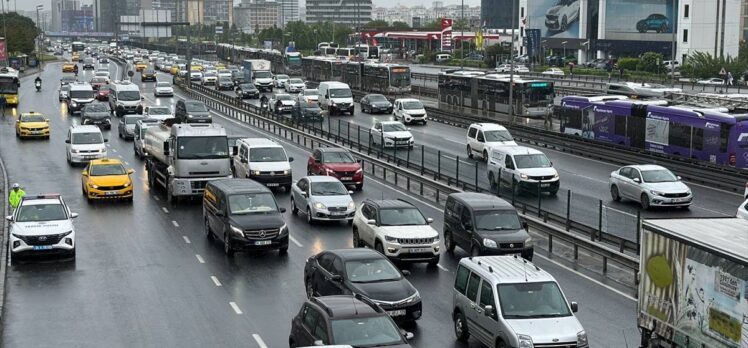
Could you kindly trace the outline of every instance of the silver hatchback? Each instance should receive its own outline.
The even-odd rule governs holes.
[[[316,221],[345,221],[350,224],[352,221],[356,212],[355,204],[351,196],[353,192],[348,190],[337,178],[330,176],[308,176],[300,179],[297,183],[292,186],[291,194],[292,214],[298,214],[300,210],[306,216],[307,220],[310,224]]]
[[[658,206],[670,206],[687,208],[692,204],[693,195],[689,187],[682,182],[680,177],[675,175],[667,169],[658,165],[630,165],[611,172],[609,182],[611,196],[614,201],[619,201],[624,198],[639,202],[643,210]]]

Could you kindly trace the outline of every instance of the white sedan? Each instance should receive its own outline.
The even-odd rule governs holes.
[[[565,76],[565,74],[563,70],[559,68],[550,68],[542,72],[543,75],[564,76]]]
[[[748,220],[748,199],[747,199],[742,203],[739,205],[737,212],[737,217],[746,220]]]
[[[302,79],[298,78],[289,78],[284,85],[284,87],[285,91],[289,93],[295,93],[300,92],[306,87],[305,83]]]
[[[387,147],[407,147],[412,148],[414,145],[414,139],[412,134],[408,128],[400,122],[396,121],[376,121],[374,125],[370,130],[370,143],[373,145],[377,145]]]
[[[158,81],[154,89],[154,95],[155,97],[164,96],[173,96],[174,94],[173,88],[171,83],[166,81]]]
[[[297,214],[300,212],[304,214],[310,224],[316,221],[324,220],[331,221],[343,221],[350,224],[354,217],[356,211],[356,207],[351,195],[353,192],[348,190],[337,178],[330,176],[308,176],[300,179],[297,183],[292,186],[291,195],[292,214]]]
[[[711,79],[701,80],[700,80],[696,82],[697,84],[708,85],[724,85],[725,83],[725,81],[723,79],[719,78],[709,78]]]

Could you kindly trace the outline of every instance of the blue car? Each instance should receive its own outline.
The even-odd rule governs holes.
[[[665,16],[661,14],[651,14],[646,18],[637,22],[636,29],[641,33],[645,33],[651,30],[653,30],[659,33],[665,33],[670,31],[670,26],[669,19]]]

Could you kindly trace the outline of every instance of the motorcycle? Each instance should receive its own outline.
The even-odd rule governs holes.
[[[42,91],[41,90],[41,81],[36,81],[35,83],[37,93],[38,92]]]

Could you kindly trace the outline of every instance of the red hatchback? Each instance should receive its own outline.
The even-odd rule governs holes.
[[[307,175],[324,175],[336,177],[345,185],[355,185],[357,192],[362,189],[364,181],[364,174],[360,163],[347,150],[339,148],[319,148],[314,150],[308,160],[307,171]]]
[[[101,101],[108,101],[109,95],[110,91],[111,93],[110,85],[105,84],[105,85],[100,86],[95,95],[95,99]]]

